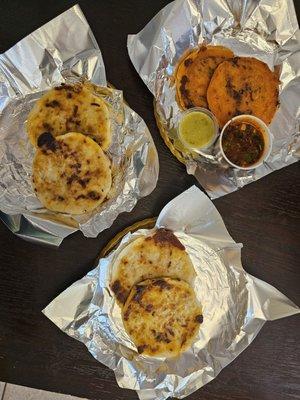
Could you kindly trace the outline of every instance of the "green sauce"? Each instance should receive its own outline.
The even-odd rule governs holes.
[[[183,143],[188,147],[192,149],[200,149],[206,147],[210,143],[214,136],[215,132],[215,128],[213,120],[209,116],[203,112],[199,111],[192,111],[194,112],[187,113],[181,120],[179,124],[179,135]]]

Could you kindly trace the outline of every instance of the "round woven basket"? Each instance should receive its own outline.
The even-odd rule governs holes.
[[[170,139],[167,131],[164,127],[157,112],[156,102],[154,99],[154,113],[156,121],[160,134],[164,141],[166,145],[174,156],[178,159],[177,160],[184,164],[186,164],[186,160],[182,152],[176,148]]]
[[[156,217],[152,217],[154,218],[150,218],[139,221],[127,227],[120,232],[107,243],[101,251],[97,260],[97,262],[98,262],[100,258],[106,257],[110,252],[116,248],[121,241],[122,239],[127,233],[132,232],[132,233],[140,229],[150,229],[154,227],[157,219]]]

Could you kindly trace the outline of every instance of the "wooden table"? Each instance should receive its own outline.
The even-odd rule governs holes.
[[[59,249],[51,249],[26,242],[13,235],[4,225],[0,223],[0,380],[27,386],[101,400],[136,399],[136,394],[132,391],[119,389],[115,381],[113,372],[93,359],[83,344],[65,335],[40,312],[55,296],[90,270],[101,248],[121,229],[138,220],[156,215],[167,202],[195,183],[194,177],[187,175],[184,167],[169,153],[158,132],[153,115],[152,96],[135,71],[127,54],[126,43],[127,33],[137,33],[169,1],[165,0],[148,1],[144,0],[90,0],[79,2],[100,46],[105,62],[108,80],[123,91],[130,106],[144,118],[154,138],[160,157],[160,175],[157,187],[153,193],[139,202],[132,213],[120,215],[109,230],[104,231],[97,239],[86,239],[79,232],[66,239]],[[244,244],[242,255],[244,268],[250,273],[272,284],[299,305],[300,301],[299,261],[300,257],[300,190],[299,183],[300,165],[297,163],[272,174],[236,192],[214,201],[234,239]],[[300,398],[300,319],[296,316],[266,324],[252,345],[247,349],[213,381],[192,395],[189,399],[217,400],[291,400]],[[2,0],[0,16],[1,53],[6,50],[22,38],[75,3],[67,0],[31,1]],[[300,2],[296,0],[296,8],[300,13]]]

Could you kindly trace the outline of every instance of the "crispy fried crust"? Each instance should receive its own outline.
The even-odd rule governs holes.
[[[193,338],[198,331],[199,326],[203,319],[201,308],[198,304],[193,290],[187,282],[168,278],[159,278],[157,279],[147,280],[134,286],[122,310],[122,315],[125,328],[135,344],[139,353],[152,356],[161,356],[170,357],[175,356],[190,346]]]
[[[125,247],[120,253],[114,263],[113,268],[111,288],[116,296],[117,300],[120,305],[124,304],[133,285],[143,280],[163,276],[180,278],[188,282],[192,281],[195,274],[192,263],[183,245],[172,232],[165,229],[158,229],[152,236],[142,237],[138,238]]]
[[[230,49],[220,46],[202,46],[198,49],[194,50],[186,55],[180,60],[175,74],[177,101],[180,107],[184,109],[198,106],[206,108],[208,107],[207,100],[207,89],[211,78],[217,66],[222,62],[227,59],[234,57],[234,55]]]
[[[228,120],[237,115],[244,114],[251,114],[263,120],[266,124],[270,123],[276,111],[278,103],[278,87],[279,83],[277,75],[270,70],[266,64],[254,58],[244,57],[236,57],[231,60],[225,61],[217,67],[210,82],[207,93],[207,97],[210,110],[214,113],[221,126],[224,126]]]
[[[76,84],[72,85],[63,85],[50,90],[36,102],[28,117],[27,124],[27,131],[31,142],[33,146],[37,146],[38,137],[45,132],[51,133],[55,137],[70,132],[75,131],[89,136],[95,140],[101,145],[102,149],[106,150],[109,146],[111,142],[111,134],[109,112],[106,103],[99,97],[93,94],[91,90],[83,84]]]
[[[72,132],[55,138],[51,134],[47,133],[40,136],[38,141],[39,147],[36,152],[33,164],[33,177],[32,177],[34,189],[39,199],[44,206],[50,210],[58,212],[73,214],[82,214],[90,211],[103,202],[111,187],[111,177],[110,162],[99,145],[91,139],[79,133]]]

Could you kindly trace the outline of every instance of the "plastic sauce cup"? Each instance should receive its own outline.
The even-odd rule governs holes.
[[[196,107],[187,110],[182,113],[178,126],[178,134],[179,138],[184,146],[189,149],[196,152],[200,152],[210,147],[215,141],[219,130],[217,121],[213,114],[208,110],[200,107]]]
[[[242,170],[250,170],[258,167],[262,165],[264,161],[268,158],[271,152],[272,148],[272,136],[267,125],[260,119],[252,115],[244,114],[235,117],[228,121],[224,126],[221,132],[219,141],[220,145],[220,149],[223,157],[227,162],[229,164],[235,168]],[[264,141],[264,149],[259,159],[254,163],[246,167],[244,167],[234,164],[226,155],[223,148],[222,141],[223,136],[226,129],[230,124],[234,122],[238,122],[238,121],[252,124],[258,127],[263,137]]]

